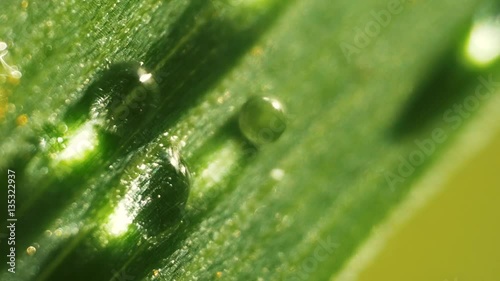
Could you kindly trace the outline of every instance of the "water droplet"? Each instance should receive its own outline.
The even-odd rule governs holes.
[[[152,165],[153,169],[151,173],[151,178],[143,190],[141,196],[144,198],[151,198],[138,214],[136,218],[137,223],[150,233],[157,233],[163,230],[167,227],[178,222],[182,216],[189,193],[190,183],[190,178],[188,170],[184,162],[180,159],[179,154],[172,149],[169,149],[166,154],[162,153],[155,162],[158,165]]]
[[[105,131],[117,135],[124,135],[141,126],[147,114],[158,104],[157,101],[159,97],[159,89],[152,73],[148,72],[140,63],[119,63],[113,65],[100,76],[94,83],[90,85],[82,99],[68,110],[67,115],[68,122],[74,122],[83,119],[89,118]]]
[[[170,148],[165,151],[156,152],[153,157],[147,157],[146,168],[140,169],[143,164],[135,165],[138,170],[136,177],[129,180],[122,181],[128,185],[128,190],[123,198],[118,204],[115,210],[111,216],[107,227],[109,233],[117,236],[125,233],[128,229],[130,224],[134,223],[148,235],[156,235],[167,228],[176,224],[181,220],[189,193],[190,185],[190,175],[185,163],[181,159],[179,154],[174,149]]]
[[[152,74],[148,72],[141,66],[137,64],[121,64],[117,70],[115,65],[112,69],[113,84],[98,89],[98,98],[91,108],[91,116],[97,119],[102,118],[104,127],[106,131],[121,135],[126,133],[131,129],[136,128],[141,125],[145,116],[152,108],[156,106],[156,101],[159,97],[157,84]]]
[[[247,139],[255,145],[262,145],[276,141],[286,129],[286,120],[283,105],[276,99],[268,97],[251,97],[243,106],[239,115],[239,126],[242,133]]]
[[[33,246],[29,246],[26,251],[29,256],[33,256],[36,252],[37,251],[35,247]]]

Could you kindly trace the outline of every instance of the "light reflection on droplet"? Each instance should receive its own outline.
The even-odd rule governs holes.
[[[148,81],[152,78],[152,74],[150,73],[146,73],[141,75],[140,75],[139,79],[141,83],[144,83]]]
[[[150,156],[145,156],[146,161],[142,158],[141,162],[130,167],[125,173],[123,177],[120,181],[120,185],[126,189],[124,196],[120,199],[105,225],[105,231],[110,235],[116,237],[124,235],[130,228],[132,224],[143,232],[149,235],[155,235],[170,226],[178,222],[183,212],[189,191],[190,183],[190,178],[188,170],[177,151],[169,147],[166,151],[152,152]]]
[[[270,174],[273,179],[277,181],[278,181],[282,180],[285,174],[283,170],[281,169],[275,168],[277,169],[273,169]]]
[[[125,203],[121,202],[110,217],[107,225],[107,229],[110,234],[114,236],[119,236],[123,234],[128,230],[129,226],[133,221],[133,217],[131,217],[127,210],[126,205]]]
[[[471,67],[478,68],[483,68],[489,66],[497,61],[500,57],[500,6],[497,1],[491,0],[485,0],[478,8],[475,12],[473,21],[463,49],[463,54],[467,64]]]
[[[475,23],[471,30],[466,46],[466,56],[471,63],[477,66],[485,66],[489,65],[495,61],[500,57],[500,20],[485,20],[480,22]]]
[[[206,161],[210,164],[203,169],[203,170],[199,172],[200,176],[197,177],[197,181],[195,185],[198,188],[197,193],[203,193],[208,191],[219,184],[223,179],[229,175],[232,170],[231,169],[238,159],[238,153],[236,153],[238,147],[236,143],[230,142],[230,143],[213,152]]]
[[[98,136],[93,123],[91,122],[87,122],[72,136],[70,136],[66,147],[56,158],[60,161],[66,161],[81,160],[85,158],[90,152],[94,150],[98,143]]]

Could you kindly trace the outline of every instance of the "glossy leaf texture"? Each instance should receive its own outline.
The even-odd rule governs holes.
[[[377,229],[400,205],[421,180],[431,176],[450,150],[465,154],[478,145],[460,145],[463,137],[480,130],[479,137],[485,140],[496,130],[500,115],[495,111],[500,75],[499,63],[473,64],[463,55],[482,0],[394,1],[265,0],[157,1],[9,1],[0,2],[0,39],[9,48],[4,60],[23,74],[21,78],[11,73],[1,80],[1,126],[0,169],[17,171],[17,272],[13,276],[2,262],[2,280],[334,280]],[[274,97],[286,106],[286,129],[276,141],[257,146],[245,139],[237,119],[246,102],[257,97]],[[477,107],[468,103],[476,97]],[[482,85],[479,99],[477,88]]]

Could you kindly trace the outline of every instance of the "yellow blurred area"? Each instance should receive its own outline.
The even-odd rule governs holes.
[[[395,233],[385,247],[369,267],[364,270],[359,277],[358,281],[500,281],[500,134],[493,142],[459,170],[439,194]]]

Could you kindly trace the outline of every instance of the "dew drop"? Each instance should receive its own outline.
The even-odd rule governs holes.
[[[119,63],[111,66],[103,73],[99,77],[96,81],[89,86],[81,100],[71,107],[68,111],[66,115],[67,122],[72,123],[82,120],[86,120],[90,119],[106,132],[116,135],[123,136],[142,125],[148,113],[150,113],[152,108],[156,107],[159,96],[159,89],[153,74],[149,72],[139,63]]]
[[[136,218],[136,222],[150,233],[155,234],[180,221],[183,214],[186,202],[189,194],[190,184],[190,176],[186,165],[181,159],[178,153],[172,149],[168,149],[166,153],[159,154],[157,159],[152,166],[151,176],[141,195],[142,198],[149,198],[147,205],[143,207]]]
[[[26,251],[29,256],[33,256],[36,252],[37,251],[35,247],[33,246],[29,246]]]
[[[123,181],[124,184],[128,185],[126,193],[113,212],[107,225],[108,232],[114,236],[119,236],[128,231],[130,225],[133,223],[147,235],[156,235],[167,228],[176,224],[181,220],[189,193],[190,185],[190,176],[186,165],[177,151],[172,148],[153,153],[153,156],[146,156],[146,162],[137,165],[132,169],[129,170],[125,173],[133,173],[134,170],[137,175]]]
[[[276,99],[268,97],[252,97],[244,104],[239,114],[239,126],[242,133],[249,141],[258,146],[276,141],[286,129],[286,120],[283,105]]]
[[[110,70],[111,71],[104,79],[112,79],[106,83],[97,89],[97,99],[92,106],[90,112],[91,116],[97,119],[102,119],[105,130],[117,134],[122,135],[132,128],[136,128],[141,125],[144,120],[145,115],[156,105],[156,101],[159,96],[158,91],[158,86],[152,74],[147,71],[139,64],[128,63],[113,66]]]

